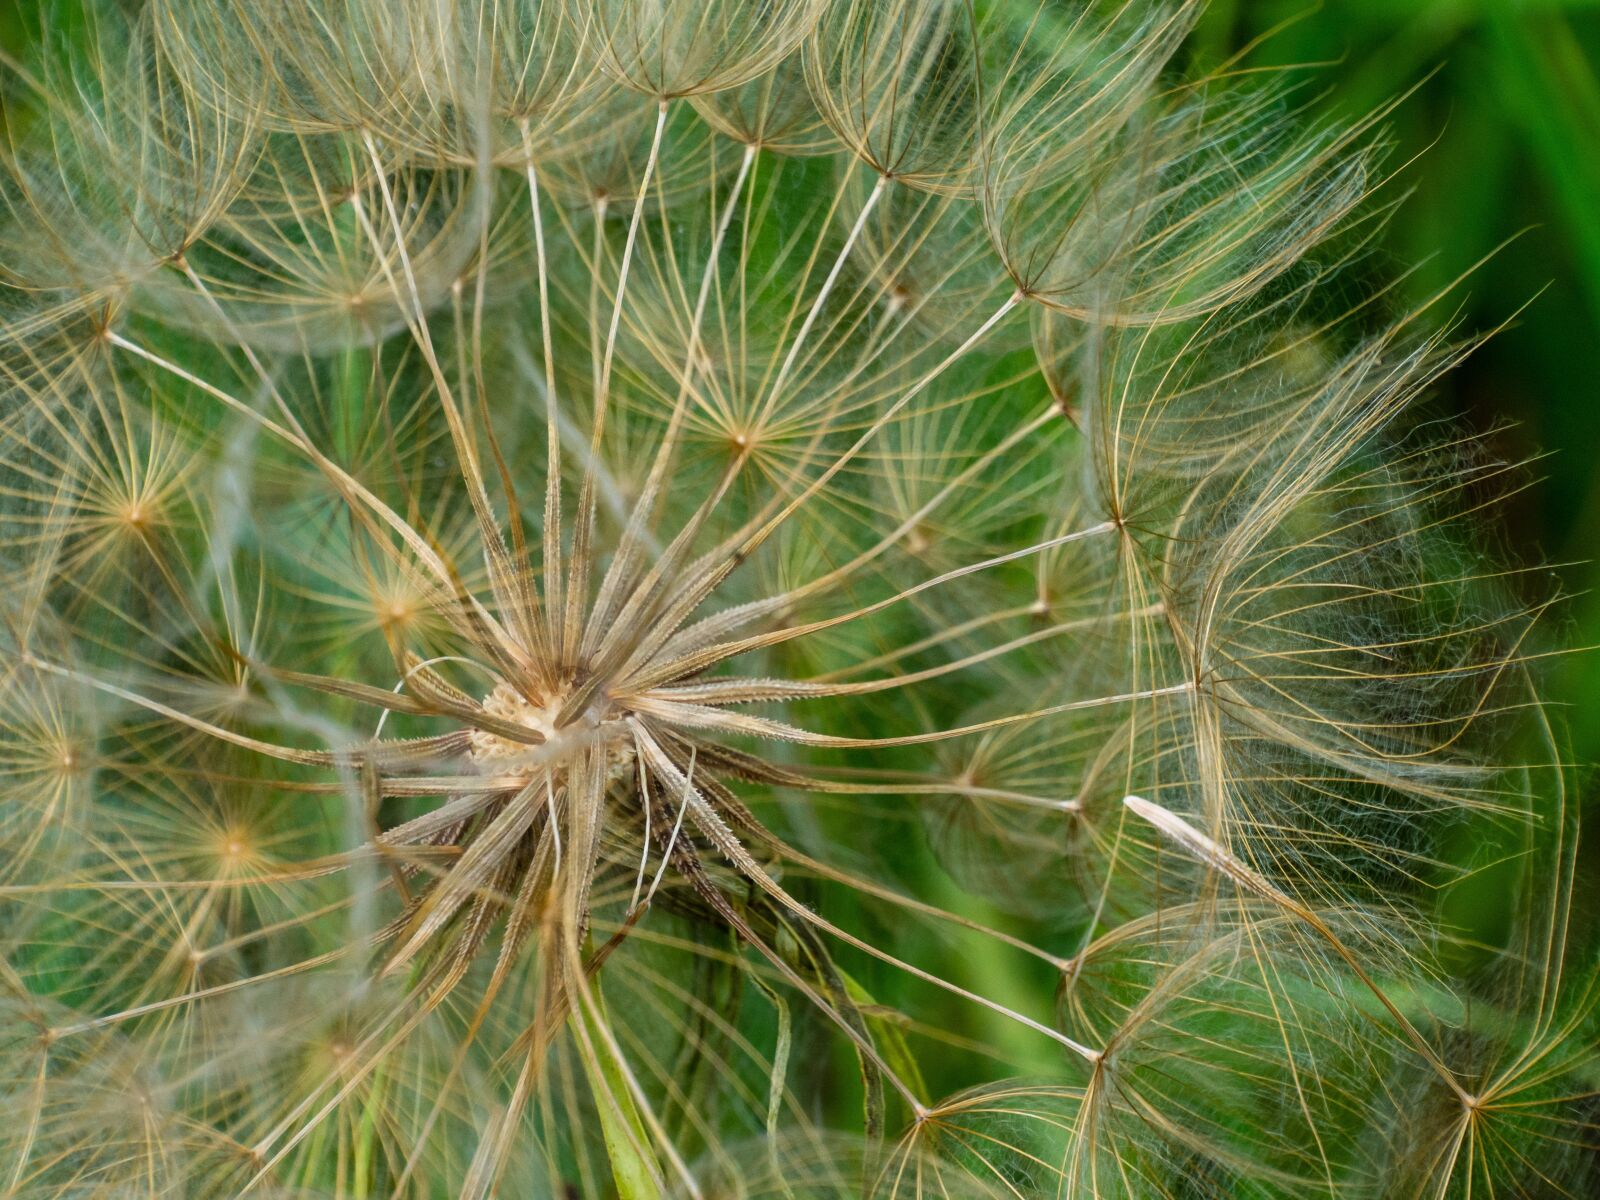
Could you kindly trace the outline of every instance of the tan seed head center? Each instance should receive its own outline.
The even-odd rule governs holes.
[[[602,720],[598,708],[592,707],[582,720],[563,726],[557,724],[558,715],[567,695],[565,689],[533,703],[508,683],[500,682],[482,700],[483,713],[500,721],[512,722],[544,735],[541,745],[519,741],[488,730],[475,729],[470,732],[470,754],[486,773],[516,772],[538,762],[540,770],[560,770],[560,762],[581,747],[605,743],[608,781],[614,782],[629,775],[633,758],[633,750],[623,732],[622,722]]]
[[[483,711],[493,718],[522,725],[543,735],[547,742],[555,739],[557,732],[556,720],[562,697],[558,695],[546,698],[543,704],[532,703],[508,683],[501,682],[482,701]],[[475,729],[470,734],[472,756],[481,761],[525,755],[531,747],[526,743],[518,742],[490,731]]]

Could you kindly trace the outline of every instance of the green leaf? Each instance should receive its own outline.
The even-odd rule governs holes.
[[[606,1012],[598,978],[588,984],[592,994],[592,1007],[579,1003],[572,1019],[581,1024],[582,1041],[587,1042],[588,1052],[579,1054],[593,1094],[619,1200],[661,1200],[660,1181],[664,1176],[651,1148],[650,1136],[639,1114],[626,1075],[601,1027]]]

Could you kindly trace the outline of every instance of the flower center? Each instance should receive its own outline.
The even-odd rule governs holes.
[[[605,742],[608,783],[629,776],[634,755],[618,721],[605,722],[593,706],[580,720],[558,727],[556,718],[567,694],[563,691],[541,699],[541,703],[532,703],[507,682],[498,683],[481,702],[484,713],[501,721],[512,722],[543,734],[545,742],[536,746],[477,728],[470,733],[470,753],[486,773],[512,772],[537,760],[547,769],[558,769],[557,764],[581,746]]]
[[[483,711],[491,717],[525,726],[542,734],[547,742],[555,739],[557,734],[556,720],[562,697],[557,695],[545,699],[541,705],[532,703],[508,683],[501,682],[482,701]],[[470,735],[472,756],[480,761],[525,755],[531,746],[486,730],[473,730]]]

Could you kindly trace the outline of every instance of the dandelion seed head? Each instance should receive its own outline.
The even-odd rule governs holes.
[[[1379,121],[1318,125],[1270,72],[1181,73],[1189,0],[972,5],[961,0],[321,0],[281,7],[156,0],[131,18],[109,10],[23,64],[38,104],[0,179],[0,1180],[6,1194],[919,1197],[1130,1196],[1490,1192],[1534,1142],[1573,1195],[1593,1176],[1591,980],[1568,952],[1576,811],[1536,675],[1545,598],[1482,548],[1496,493],[1517,487],[1515,469],[1411,413],[1468,349],[1364,279],[1381,222]],[[1520,907],[1505,947],[1457,946],[1440,895],[1515,863]]]

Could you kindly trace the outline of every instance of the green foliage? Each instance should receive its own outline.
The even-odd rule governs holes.
[[[1600,437],[1600,414],[1589,384],[1600,372],[1600,221],[1593,198],[1600,193],[1600,161],[1591,149],[1600,142],[1600,8],[1590,0],[1433,0],[1401,5],[1378,0],[1347,0],[1315,6],[1280,0],[1228,0],[1210,4],[1197,29],[1193,52],[1200,63],[1218,63],[1240,46],[1287,22],[1260,50],[1267,62],[1333,64],[1311,76],[1319,107],[1358,116],[1400,94],[1411,96],[1387,121],[1402,168],[1395,183],[1409,193],[1384,239],[1394,262],[1419,265],[1406,286],[1418,300],[1472,269],[1470,289],[1461,299],[1461,318],[1468,329],[1493,329],[1531,300],[1520,319],[1443,382],[1435,405],[1441,410],[1495,429],[1494,439],[1512,458],[1543,454],[1540,483],[1510,509],[1506,536],[1526,557],[1547,556],[1576,600],[1572,636],[1577,644],[1600,645],[1600,609],[1595,602],[1594,547],[1600,543],[1600,490],[1591,449]],[[1554,690],[1571,724],[1575,762],[1600,762],[1600,698],[1592,668],[1577,658],[1562,669]],[[1492,920],[1498,904],[1486,886],[1477,919]]]

